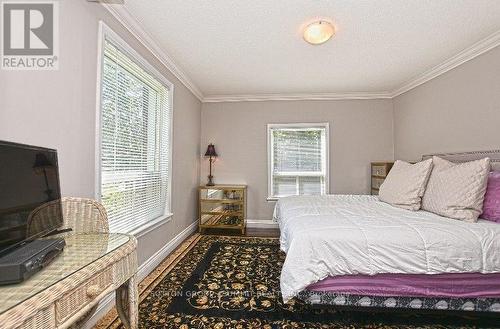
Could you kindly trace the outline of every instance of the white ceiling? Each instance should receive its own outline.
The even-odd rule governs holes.
[[[406,82],[459,53],[466,48],[500,30],[500,0],[274,0],[231,1],[225,0],[125,0],[125,6],[130,14],[201,91],[204,96],[316,93],[392,92]],[[301,25],[318,18],[331,19],[338,32],[328,43],[313,47],[302,40]]]

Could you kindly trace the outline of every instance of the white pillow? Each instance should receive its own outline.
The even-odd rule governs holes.
[[[379,192],[379,200],[390,204],[397,207],[414,211],[419,210],[421,206],[421,201],[432,167],[432,159],[428,159],[428,160],[413,164],[398,160],[394,164],[388,175],[380,187]]]
[[[434,166],[422,201],[422,209],[443,216],[455,219],[471,222],[476,222],[478,217],[482,212],[482,208],[487,184],[488,174],[490,170],[490,159],[486,158],[479,160],[463,163],[456,164],[441,158],[434,156],[433,159]]]

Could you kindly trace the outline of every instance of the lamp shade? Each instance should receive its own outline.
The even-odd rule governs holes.
[[[212,143],[210,143],[207,148],[207,150],[205,154],[206,157],[216,157],[218,156],[216,152],[215,147]]]

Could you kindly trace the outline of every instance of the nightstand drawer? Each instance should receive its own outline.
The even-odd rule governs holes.
[[[385,179],[384,178],[372,177],[372,181],[371,185],[372,189],[379,189],[382,184],[383,183]]]
[[[205,201],[243,201],[244,195],[244,190],[240,189],[233,189],[229,188],[225,190],[221,189],[209,188],[205,188],[200,190],[200,200]]]
[[[62,324],[68,319],[97,298],[112,289],[113,281],[113,269],[111,267],[93,277],[75,289],[67,293],[60,299],[56,303],[56,319],[58,324]]]
[[[372,165],[371,171],[371,175],[374,176],[386,177],[388,173],[389,169],[387,165],[385,164],[381,165]]]
[[[220,202],[202,202],[200,206],[200,211],[203,213],[207,213],[228,214],[239,213],[243,214],[243,201],[236,201],[232,202],[228,201],[222,201]]]
[[[219,227],[244,226],[244,220],[242,215],[222,215],[202,214],[201,216],[200,225],[208,227],[208,226]]]

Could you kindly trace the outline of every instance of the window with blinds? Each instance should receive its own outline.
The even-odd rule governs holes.
[[[268,125],[269,171],[269,198],[275,198],[294,195],[319,195],[328,193],[328,123],[324,124],[288,124]]]
[[[100,186],[101,200],[108,213],[110,229],[113,232],[130,232],[170,213],[169,191],[170,175],[169,171],[171,143],[170,136],[171,126],[170,89],[147,69],[142,58],[137,58],[117,43],[105,37],[103,46],[100,121],[101,128],[100,141]]]

